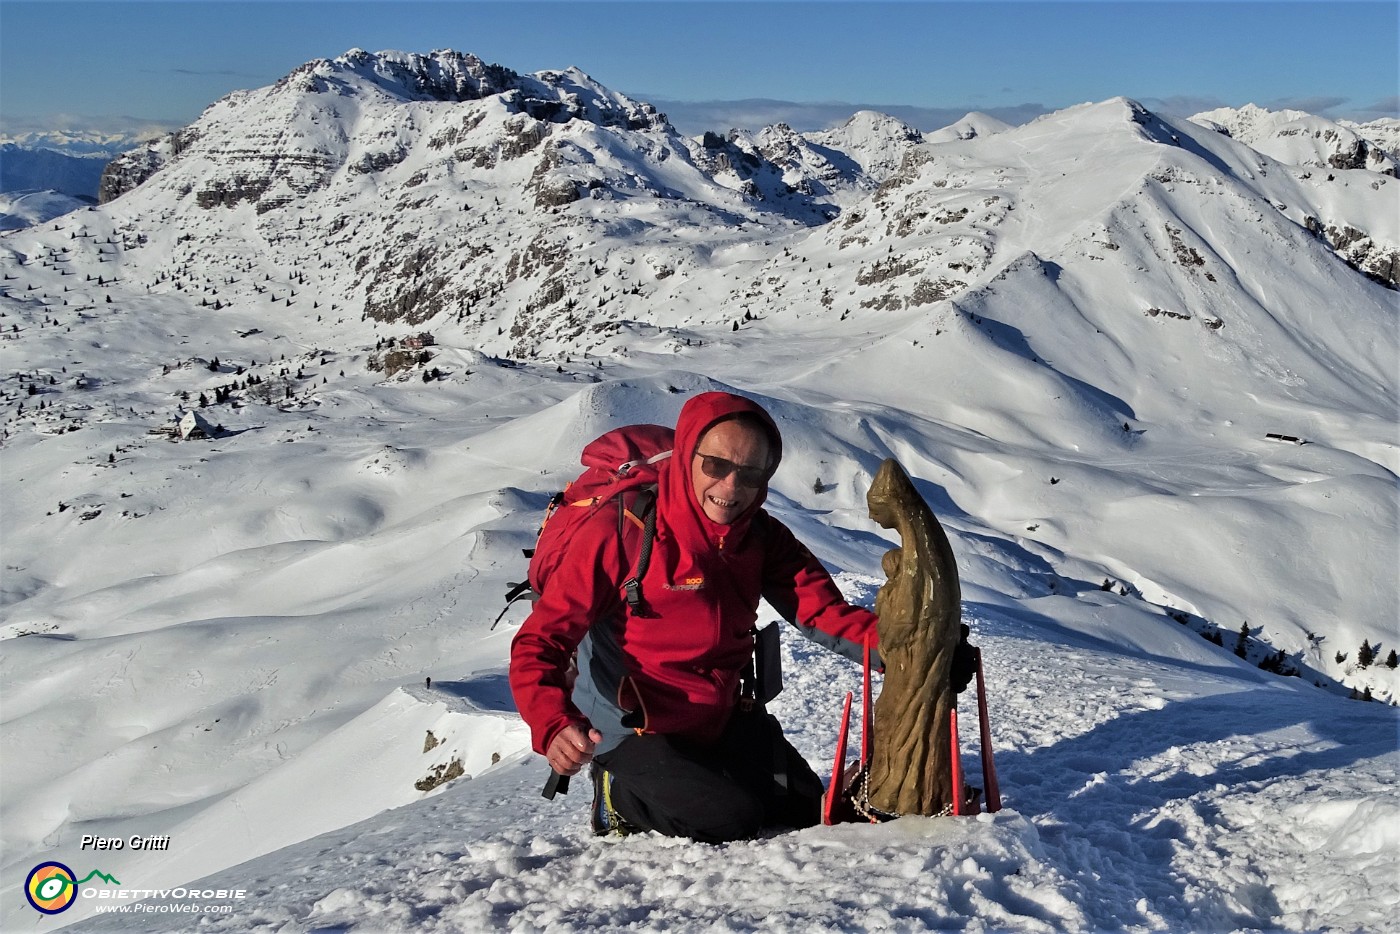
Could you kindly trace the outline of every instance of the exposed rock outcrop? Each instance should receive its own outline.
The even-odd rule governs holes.
[[[1306,228],[1326,243],[1351,267],[1391,289],[1400,290],[1400,249],[1379,244],[1368,234],[1349,225],[1327,224],[1309,215],[1305,220]]]

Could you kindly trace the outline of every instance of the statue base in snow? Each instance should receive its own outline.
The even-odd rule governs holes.
[[[963,784],[957,746],[957,695],[951,677],[954,654],[961,638],[961,602],[956,561],[945,532],[900,465],[888,458],[878,471],[867,497],[871,517],[884,528],[898,529],[902,545],[887,552],[882,565],[888,580],[876,597],[880,656],[884,667],[884,685],[872,713],[869,658],[866,663],[861,757],[847,769],[844,755],[852,699],[847,695],[826,814],[827,824],[848,820],[884,820],[899,816],[978,813],[982,791]],[[977,683],[988,811],[1001,807],[992,762],[980,650],[977,654]]]

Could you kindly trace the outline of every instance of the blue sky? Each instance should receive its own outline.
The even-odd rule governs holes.
[[[269,84],[306,60],[337,55],[353,47],[418,51],[452,47],[523,72],[576,65],[612,89],[659,104],[686,133],[786,120],[803,130],[842,120],[856,106],[879,108],[927,128],[944,125],[973,108],[1016,121],[1071,104],[1125,95],[1174,114],[1248,102],[1360,119],[1396,114],[1400,82],[1400,4],[1393,2],[922,2],[421,2],[20,2],[0,0],[0,130],[59,124],[189,123],[206,105],[229,91]]]

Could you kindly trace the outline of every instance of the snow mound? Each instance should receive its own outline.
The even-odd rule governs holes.
[[[89,206],[91,202],[53,190],[9,192],[0,195],[0,231],[20,229],[44,223],[53,219]]]

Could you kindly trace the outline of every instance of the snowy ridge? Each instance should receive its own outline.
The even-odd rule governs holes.
[[[1299,111],[1288,110],[1270,111],[1252,104],[1239,108],[1223,108],[1197,114],[1189,119],[1194,122],[1222,132],[1277,160],[1286,164],[1348,169],[1359,168],[1395,177],[1400,174],[1395,157],[1389,150],[1394,148],[1394,136],[1400,129],[1400,121],[1380,121],[1364,126],[1352,123],[1336,122]],[[1388,136],[1392,142],[1388,148],[1380,137]],[[1367,136],[1370,127],[1378,131],[1376,136]]]
[[[15,894],[38,859],[88,864],[81,835],[171,834],[170,853],[104,853],[101,868],[139,886],[209,875],[254,889],[258,902],[214,922],[229,930],[324,928],[477,930],[484,926],[742,927],[731,892],[788,928],[983,926],[1038,930],[1382,929],[1395,895],[1368,887],[1396,870],[1394,710],[1346,698],[1396,699],[1397,502],[1395,279],[1400,183],[1374,171],[1293,166],[1193,122],[1165,119],[1124,98],[1072,108],[1025,125],[921,140],[873,114],[823,135],[788,130],[685,139],[656,114],[571,70],[523,76],[466,55],[353,52],[216,103],[129,175],[143,180],[106,204],[0,237],[0,420],[6,529],[0,595],[0,755],[28,766],[3,774],[0,927],[32,926],[37,915]],[[716,387],[747,393],[774,412],[786,439],[769,506],[835,570],[853,600],[871,602],[886,540],[867,518],[863,496],[883,456],[899,457],[950,532],[969,618],[988,654],[995,736],[1010,811],[991,820],[822,829],[714,850],[640,836],[616,846],[587,837],[580,800],[538,800],[541,771],[499,688],[517,613],[489,629],[550,493],[575,474],[582,443],[619,423],[672,422],[687,396]],[[829,757],[845,663],[793,646],[783,721],[814,764]],[[862,847],[878,853],[861,893],[831,894]],[[174,442],[165,428],[193,409],[216,437]],[[457,757],[465,775],[425,792],[411,786]],[[121,929],[84,904],[61,919]],[[421,752],[428,729],[449,744]]]
[[[1337,121],[1343,126],[1375,143],[1393,159],[1400,161],[1400,119],[1384,118],[1363,123],[1345,120]]]
[[[0,195],[0,230],[13,230],[40,224],[88,206],[89,202],[52,190],[6,192]]]
[[[980,112],[971,112],[955,123],[925,136],[926,140],[932,143],[970,140],[982,136],[992,135],[1011,129],[1011,126],[996,118]]]
[[[85,199],[84,204],[96,202],[99,181],[106,162],[102,155],[75,156],[44,149],[30,149],[7,143],[0,143],[0,193],[15,194],[26,191],[51,191],[64,194],[74,199]]]

